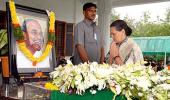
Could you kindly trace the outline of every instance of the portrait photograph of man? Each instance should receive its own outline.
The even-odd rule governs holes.
[[[33,55],[37,53],[35,52],[37,52],[41,51],[42,47],[43,49],[44,39],[41,26],[37,20],[33,19],[27,19],[25,20],[24,21],[22,25],[22,30],[24,33],[25,40],[27,48],[30,50]]]
[[[44,18],[41,18],[33,16],[22,14],[18,14],[19,19],[21,28],[24,36],[24,38],[26,45],[27,48],[35,58],[39,58],[43,53],[44,50],[46,46],[47,41],[48,29],[48,19]],[[36,64],[36,66],[33,66],[32,61],[27,58],[20,50],[18,46],[17,47],[17,63],[17,67],[20,68],[49,68],[50,66],[50,59],[52,59],[51,56],[52,54],[50,53],[43,61]]]

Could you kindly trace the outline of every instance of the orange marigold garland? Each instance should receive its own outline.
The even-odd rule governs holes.
[[[32,62],[33,66],[36,66],[36,64],[44,60],[50,53],[55,40],[55,27],[54,29],[55,23],[55,16],[54,12],[51,11],[49,14],[49,24],[48,37],[48,41],[45,49],[42,55],[38,58],[34,57],[30,51],[26,46],[26,43],[25,42],[23,33],[19,24],[19,21],[17,17],[16,11],[15,4],[13,0],[10,0],[9,3],[10,10],[11,14],[12,23],[14,30],[14,35],[18,44],[20,49],[27,58],[33,62],[33,64]]]

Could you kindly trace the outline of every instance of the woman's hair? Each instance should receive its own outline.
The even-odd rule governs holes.
[[[121,31],[123,28],[125,31],[126,36],[130,36],[132,32],[132,29],[128,26],[126,22],[122,20],[117,20],[113,22],[112,22],[110,26],[111,27],[115,27],[117,31]]]

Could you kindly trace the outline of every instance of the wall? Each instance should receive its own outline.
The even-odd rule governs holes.
[[[84,19],[83,12],[83,5],[84,3],[80,1],[82,0],[75,0],[75,11],[74,9],[75,13],[75,23],[77,23]]]
[[[81,8],[81,4],[80,0],[14,0],[15,2],[15,3],[28,6],[35,8],[46,10],[45,9],[53,10],[55,12],[56,16],[56,20],[67,21],[65,22],[72,23],[76,23],[80,21],[82,16],[80,8]],[[9,1],[7,0],[0,0],[0,10],[6,10],[5,2]]]

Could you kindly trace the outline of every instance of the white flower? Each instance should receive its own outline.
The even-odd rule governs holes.
[[[153,75],[155,76],[151,76],[151,80],[155,83],[157,83],[160,77],[159,75]]]
[[[76,93],[81,95],[87,89],[91,88],[90,93],[94,94],[99,90],[105,89],[107,84],[114,89],[112,91],[118,95],[123,92],[126,96],[129,96],[126,98],[130,99],[130,97],[134,95],[131,91],[135,88],[135,93],[137,93],[139,97],[144,98],[142,97],[147,97],[147,100],[153,100],[153,96],[159,97],[157,98],[160,99],[164,100],[164,95],[167,90],[170,90],[170,85],[166,83],[166,79],[170,79],[169,75],[170,71],[166,71],[168,70],[166,69],[160,72],[156,73],[150,68],[152,67],[146,67],[142,65],[139,64],[141,63],[133,64],[127,64],[122,66],[118,66],[114,65],[110,66],[107,64],[98,64],[97,62],[78,64],[80,65],[74,65],[69,61],[67,61],[67,65],[63,66],[65,67],[60,66],[54,69],[56,70],[50,73],[50,77],[53,79],[52,83],[58,86],[61,93],[62,92],[67,93],[70,86],[77,88]],[[95,86],[99,87],[95,90],[91,87]],[[153,84],[152,83],[154,82],[154,86],[152,86]]]
[[[101,90],[105,88],[106,87],[106,83],[105,80],[98,80],[97,85],[98,83],[98,90]]]
[[[127,86],[124,84],[123,83],[122,88],[125,88]]]
[[[60,92],[65,93],[65,86],[63,85],[62,87],[61,85]]]
[[[89,91],[93,94],[96,94],[97,91],[95,90],[91,90]]]
[[[132,96],[132,93],[129,91],[128,90],[129,96]]]
[[[108,76],[114,72],[112,68],[110,66],[110,69],[107,65],[103,66],[99,65],[101,66],[99,66],[94,69],[93,67],[94,73],[96,76],[96,77],[101,78],[105,78],[110,77]]]
[[[149,95],[148,98],[148,100],[154,100],[153,96],[151,95]]]
[[[68,78],[69,77],[68,74],[64,74],[62,78],[63,78],[63,79],[65,82]]]
[[[143,95],[144,94],[140,92],[139,91],[138,96],[142,97]]]
[[[170,84],[168,84],[165,83],[160,85],[164,90],[170,90]]]
[[[75,80],[77,81],[81,80],[80,81],[82,80],[82,76],[79,74],[75,76]]]
[[[137,80],[135,79],[131,79],[130,84],[133,85],[137,84]]]
[[[54,71],[50,73],[50,77],[53,78],[54,78],[58,77],[60,72],[58,71]]]
[[[139,85],[137,86],[143,88],[144,91],[147,91],[151,85],[151,82],[146,78],[148,77],[143,76],[141,77],[140,78],[139,76],[138,81],[136,85]]]
[[[162,81],[165,81],[166,79],[166,77],[160,77],[161,82]]]
[[[73,65],[71,61],[69,60],[67,60],[67,64]]]
[[[114,86],[116,87],[116,91],[117,95],[121,93],[121,87],[118,85]]]
[[[131,74],[128,70],[125,74],[127,78],[128,77],[132,75]]]
[[[109,79],[108,82],[111,87],[115,86],[115,84],[116,86],[115,81]]]
[[[148,69],[148,73],[152,75],[156,73],[155,72],[152,68],[151,65]]]
[[[79,84],[77,87],[77,91],[81,94],[83,92],[85,92],[85,86],[84,88],[83,84]]]
[[[130,89],[133,90],[134,88],[134,86],[130,86]]]
[[[170,93],[168,93],[168,98],[170,98]]]

